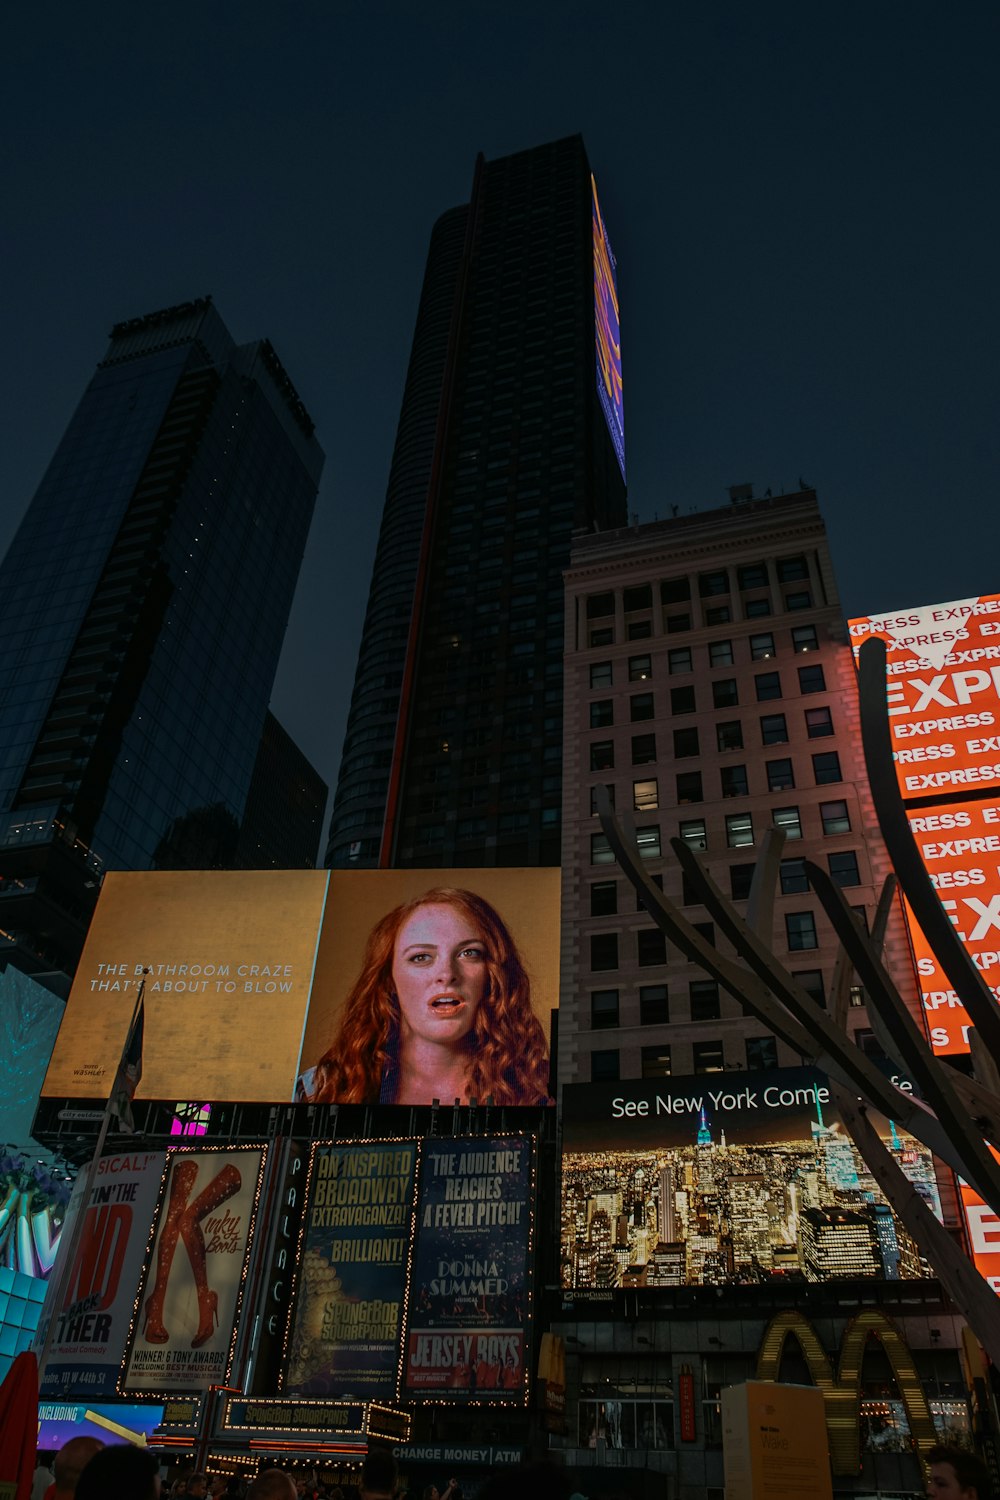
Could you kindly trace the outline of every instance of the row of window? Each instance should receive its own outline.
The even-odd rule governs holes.
[[[602,880],[593,882],[590,887],[590,916],[619,915],[618,880]],[[828,855],[828,866],[832,879],[843,888],[861,884],[856,851],[848,850]],[[805,868],[805,859],[800,857],[780,860],[779,869],[781,895],[789,895],[807,892],[810,888]],[[755,867],[754,863],[729,865],[731,896],[735,899],[744,899],[748,897]],[[715,945],[714,928],[711,921],[691,924],[711,945]],[[682,902],[684,906],[699,904],[697,895],[689,889],[685,875]],[[663,890],[663,876],[659,874],[650,877],[659,888]],[[635,910],[641,911],[645,909],[642,899],[637,895]],[[855,908],[862,913],[864,908]]]
[[[789,735],[786,714],[761,715],[760,722],[761,745],[765,747],[788,743]],[[831,709],[827,706],[804,710],[804,721],[808,739],[833,736],[834,730]],[[716,745],[719,753],[745,749],[743,726],[741,720],[720,722],[716,726]],[[673,754],[675,758],[687,758],[701,754],[699,730],[695,727],[673,731]],[[648,764],[657,760],[655,732],[632,736],[632,764]],[[589,755],[591,771],[614,769],[614,741],[591,741]],[[841,780],[838,752],[830,752],[823,756],[813,756],[814,766],[819,759],[825,762],[824,781]]]
[[[773,631],[751,634],[748,639],[751,661],[773,658],[777,650]],[[733,665],[735,661],[733,640],[721,640],[708,643],[706,650],[709,668]],[[694,671],[693,647],[671,648],[667,654],[668,674],[677,675]],[[791,630],[792,649],[798,653],[819,649],[816,625],[804,625]],[[614,664],[610,660],[590,664],[589,677],[591,689],[613,686]],[[629,656],[627,660],[628,681],[644,680],[652,676],[652,657],[647,654]]]
[[[666,983],[639,985],[639,1022],[641,1026],[667,1025],[670,1021],[670,999]],[[688,1009],[691,1022],[716,1019],[721,1015],[718,987],[713,979],[701,979],[688,982]],[[591,1030],[618,1029],[620,1025],[620,990],[615,988],[593,990],[590,996]],[[820,1008],[826,1008],[825,984],[822,969],[813,969],[794,972],[792,977]],[[851,986],[850,1002],[853,1007],[864,1004],[864,991],[860,985]]]
[[[818,804],[823,836],[843,835],[851,831],[850,814],[846,800],[839,799]],[[756,843],[752,812],[743,811],[725,816],[726,847],[731,848],[751,847]],[[801,813],[798,805],[770,809],[770,826],[781,829],[787,840],[797,840],[803,837]],[[660,828],[658,824],[636,828],[636,839],[643,858],[658,858],[662,853]],[[707,829],[703,819],[681,821],[679,825],[679,836],[699,849],[708,848]],[[591,834],[591,864],[614,863],[615,857],[605,833]]]
[[[764,761],[768,793],[796,788],[794,765],[790,757]],[[838,751],[816,753],[811,757],[814,783],[819,786],[839,783],[842,779]],[[744,764],[720,768],[722,797],[749,796],[748,769]],[[657,810],[659,806],[659,777],[633,780],[633,811]],[[703,773],[681,773],[677,781],[682,781],[687,794],[682,800],[688,802],[704,800],[700,794],[696,797],[690,794],[692,774],[702,780]],[[597,787],[593,785],[590,789],[590,808],[592,815],[597,812]],[[611,805],[615,807],[616,789],[612,783],[605,786]],[[697,750],[680,750],[675,746],[675,756],[698,754]]]
[[[664,614],[663,625],[667,635],[685,633],[697,627],[697,622],[689,611]],[[767,618],[774,612],[770,595],[743,600],[742,619],[749,620]],[[705,627],[716,627],[732,623],[734,616],[730,604],[704,607],[702,623]],[[650,638],[654,635],[653,620],[649,617],[626,621],[626,641],[636,641]],[[813,608],[812,592],[806,589],[785,594],[782,606],[787,613]],[[591,649],[615,645],[615,626],[610,624],[593,627],[589,630],[588,640]]]

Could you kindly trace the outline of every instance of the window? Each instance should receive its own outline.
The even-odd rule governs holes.
[[[651,657],[648,655],[630,656],[628,662],[628,677],[629,681],[645,680],[651,677]]]
[[[720,709],[738,705],[738,694],[737,683],[735,679],[720,679],[713,682],[712,687],[714,708]]]
[[[756,675],[754,680],[757,700],[762,701],[781,698],[782,694],[780,676],[779,672],[770,672]]]
[[[769,633],[752,634],[750,638],[751,660],[760,660],[770,658],[775,655],[775,647],[773,634]]]
[[[832,835],[850,832],[851,824],[846,801],[838,800],[819,804],[824,835]]]
[[[649,882],[662,892],[663,888],[663,878],[662,874],[657,873],[648,875]],[[641,894],[636,892],[636,912],[642,912],[648,910],[647,906]]]
[[[619,1024],[619,991],[615,989],[596,990],[591,993],[591,1026],[594,1030],[599,1029],[616,1028]]]
[[[592,786],[590,789],[590,813],[593,816],[598,814],[598,798],[599,786]],[[614,808],[615,804],[615,786],[612,784],[608,784],[603,788],[607,793],[611,807]]]
[[[614,592],[606,592],[601,594],[589,596],[586,603],[586,614],[588,620],[614,615]]]
[[[735,765],[720,768],[721,789],[723,797],[748,796],[748,779],[745,765]]]
[[[732,848],[750,846],[754,843],[751,813],[740,813],[726,816],[726,832],[727,846]]]
[[[614,768],[614,746],[612,741],[603,741],[590,743],[590,771],[596,771]]]
[[[826,1000],[824,979],[822,971],[817,969],[794,972],[792,977],[820,1008],[826,1009]]]
[[[721,1013],[718,983],[713,979],[700,979],[689,982],[690,1017],[692,1021],[702,1021],[718,1019]]]
[[[734,900],[744,900],[749,897],[753,876],[756,866],[752,863],[733,864],[729,868],[731,895]]]
[[[613,700],[597,700],[590,703],[590,728],[594,729],[613,725]]]
[[[631,722],[635,722],[654,719],[654,695],[651,693],[633,694],[629,700]]]
[[[772,792],[795,788],[793,765],[790,758],[766,761],[768,790]]]
[[[679,825],[679,832],[680,838],[697,849],[702,850],[707,849],[706,825],[703,819],[681,821]]]
[[[649,638],[652,634],[652,622],[648,619],[628,621],[626,625],[626,638],[630,641]]]
[[[639,986],[640,1024],[646,1025],[669,1024],[668,986],[665,984]]]
[[[721,1040],[695,1042],[693,1049],[694,1073],[699,1074],[713,1073],[723,1071],[724,1065],[723,1045]]]
[[[842,778],[838,751],[816,753],[812,757],[815,784],[822,785],[840,782]]]
[[[691,923],[693,930],[699,934],[709,946],[716,947],[714,922],[709,921]]]
[[[590,688],[607,687],[612,686],[612,662],[607,662],[590,664]]]
[[[805,721],[809,738],[826,737],[833,734],[832,714],[829,707],[805,710]]]
[[[590,915],[596,916],[617,914],[617,881],[602,881],[593,883],[590,887]]]
[[[656,761],[656,754],[655,733],[632,736],[632,765],[652,763]]]
[[[697,728],[692,727],[673,731],[673,741],[674,757],[681,758],[699,755],[699,741]]]
[[[766,588],[769,582],[766,563],[761,562],[756,564],[743,566],[738,568],[738,585],[741,591],[757,588]]]
[[[648,825],[636,829],[636,843],[642,858],[656,858],[660,856],[661,850],[660,830],[659,825]]]
[[[665,619],[665,626],[667,634],[684,632],[691,629],[691,619],[690,614],[685,613],[681,614],[668,614]]]
[[[718,751],[725,751],[743,749],[743,737],[741,721],[726,721],[716,725],[717,743]]]
[[[772,809],[772,825],[783,830],[788,841],[802,838],[801,820],[798,806]]]
[[[812,911],[787,913],[785,919],[787,942],[790,951],[801,951],[818,948],[818,944],[815,917]]]
[[[619,1067],[619,1051],[615,1049],[604,1049],[591,1052],[591,1082],[617,1082],[620,1076]]]
[[[666,946],[664,934],[657,928],[639,930],[636,934],[637,950],[637,962],[640,967],[660,966],[666,964]]]
[[[798,672],[800,691],[803,695],[818,692],[823,692],[826,688],[824,672],[821,664],[799,667]]]
[[[615,931],[611,933],[590,934],[590,967],[593,972],[618,968],[618,935]]]
[[[591,647],[600,647],[610,645],[614,643],[614,630],[612,626],[596,628],[591,630],[589,639]]]
[[[746,619],[768,617],[771,613],[771,605],[769,597],[764,596],[745,600],[744,611]]]
[[[641,1051],[641,1076],[645,1079],[670,1077],[671,1071],[671,1048],[666,1042],[651,1046],[642,1046]]]
[[[685,686],[671,689],[670,693],[671,709],[672,714],[679,715],[695,712],[695,690],[693,686]]]
[[[686,673],[693,670],[692,652],[690,648],[673,648],[668,653],[668,669],[670,674]]]
[[[677,774],[676,782],[677,803],[681,804],[694,803],[703,801],[702,780],[701,772],[687,772]]]
[[[828,856],[829,873],[833,882],[843,888],[857,886],[861,884],[856,850],[837,852]]]
[[[785,597],[785,606],[787,611],[794,611],[811,608],[812,604],[811,592],[807,589],[788,592]]]
[[[746,1052],[747,1066],[749,1070],[775,1069],[778,1065],[777,1044],[773,1035],[763,1037],[747,1037],[746,1042]]]
[[[710,643],[708,648],[709,662],[710,667],[732,666],[734,660],[732,644],[731,640],[721,640]]]
[[[786,719],[784,714],[762,715],[760,721],[761,726],[762,742],[764,746],[788,743],[788,735]]]
[[[693,883],[689,878],[686,872],[682,871],[682,906],[689,906],[701,904],[702,897],[695,888]]]
[[[797,859],[783,859],[780,863],[780,890],[783,895],[802,893],[808,891],[809,885],[805,870],[805,862],[803,858]]]
[[[652,607],[652,588],[650,584],[630,586],[623,588],[623,606],[624,612],[628,613],[643,609],[648,609]]]
[[[729,623],[732,617],[730,606],[726,605],[707,607],[705,611],[705,625],[710,626],[717,626],[725,623]]]
[[[606,835],[602,833],[591,834],[591,864],[610,864],[615,862],[615,857]]]
[[[656,777],[645,780],[633,781],[633,808],[637,811],[657,810],[658,806],[658,783]]]
[[[703,598],[729,594],[729,583],[727,570],[719,570],[699,575],[699,595]]]
[[[792,639],[793,649],[797,652],[804,652],[818,649],[818,640],[816,627],[812,624],[793,628],[792,633]]]
[[[690,599],[691,595],[690,582],[687,577],[661,581],[660,587],[661,601],[665,604],[679,603]]]
[[[779,559],[776,564],[778,580],[782,583],[787,583],[802,580],[808,578],[808,568],[806,559],[804,555],[798,555],[789,558]]]

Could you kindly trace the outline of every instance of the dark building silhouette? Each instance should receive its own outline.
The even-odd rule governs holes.
[[[105,355],[67,429],[0,569],[0,926],[5,944],[27,970],[73,967],[104,867],[143,869],[166,863],[213,865],[235,858],[269,698],[324,460],[310,419],[269,342],[236,346],[208,297],[115,326]]]
[[[623,467],[598,392],[595,305],[595,239],[606,270],[611,259],[603,233],[594,236],[596,195],[582,139],[574,137],[492,162],[477,161],[470,204],[444,214],[432,234],[383,516],[331,824],[326,863],[334,867],[555,864],[559,862],[562,740],[563,570],[573,530],[623,525],[627,519]],[[601,289],[605,302],[617,301],[608,274]],[[611,343],[617,345],[617,307],[613,307]]]
[[[236,848],[235,866],[247,869],[277,868],[287,869],[316,867],[329,788],[271,712],[267,714]]]

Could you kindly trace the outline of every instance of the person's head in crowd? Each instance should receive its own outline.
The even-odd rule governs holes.
[[[362,1500],[394,1500],[398,1479],[398,1471],[396,1461],[392,1454],[385,1450],[375,1449],[368,1453],[363,1465],[360,1488]]]
[[[146,1449],[126,1444],[103,1447],[94,1455],[82,1470],[76,1489],[76,1500],[157,1500],[160,1494],[159,1465],[155,1456]]]
[[[188,1497],[197,1497],[197,1500],[204,1500],[208,1493],[208,1477],[202,1473],[196,1473],[189,1476],[187,1491]]]
[[[53,1462],[53,1472],[55,1488],[54,1493],[55,1500],[66,1500],[75,1494],[80,1476],[85,1467],[90,1461],[104,1446],[100,1440],[86,1435],[70,1439],[57,1453]]]
[[[977,1456],[965,1449],[943,1445],[932,1447],[927,1456],[928,1468],[928,1495],[931,1500],[992,1500],[993,1490],[986,1467]]]
[[[248,1488],[246,1500],[297,1500],[297,1491],[295,1483],[288,1473],[275,1467],[263,1471],[254,1479]]]

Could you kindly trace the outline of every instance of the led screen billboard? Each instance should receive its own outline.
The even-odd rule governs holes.
[[[991,991],[1000,999],[1000,802],[993,800],[951,802],[910,812],[909,825],[940,899],[972,961]],[[929,946],[908,905],[904,903],[932,1048],[938,1054],[968,1053],[969,1017]]]
[[[616,265],[600,207],[595,179],[591,176],[597,392],[623,478],[625,474],[625,460],[621,342]]]
[[[598,1293],[617,1287],[761,1283],[780,1278],[807,1281],[860,1277],[901,1279],[925,1275],[915,1246],[894,1218],[836,1114],[825,1077],[808,1067],[601,1085],[572,1085],[564,1089],[564,1118],[561,1255],[563,1285],[567,1292]],[[932,1157],[922,1144],[869,1113],[914,1188],[941,1215]]]
[[[453,871],[111,872],[105,882],[43,1086],[47,1097],[106,1098],[125,1042],[139,978],[147,967],[141,1098],[168,1099],[412,1103],[493,1098],[498,1104],[535,1104],[548,1100],[550,1014],[558,1004],[559,871],[550,869]]]
[[[899,786],[904,799],[965,795],[977,789],[990,791],[1000,780],[1000,595],[990,595],[903,610],[890,615],[862,617],[849,621],[855,652],[868,637],[877,635],[886,641],[888,712]]]

